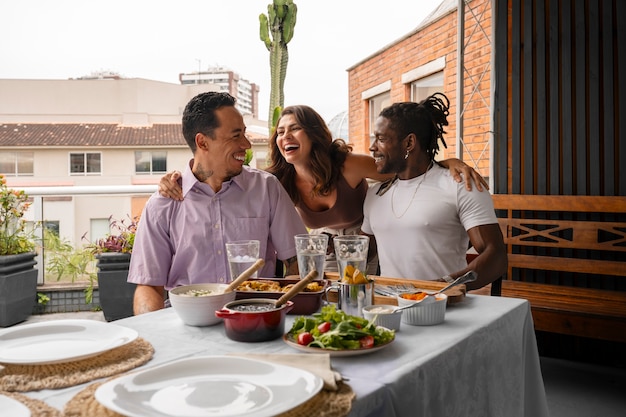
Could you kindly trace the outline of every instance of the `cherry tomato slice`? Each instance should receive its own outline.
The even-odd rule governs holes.
[[[370,335],[366,336],[365,336],[359,340],[361,348],[370,348],[374,347],[374,337]]]
[[[329,322],[324,322],[319,325],[318,326],[318,330],[320,334],[321,334],[325,333],[331,329],[331,323]]]
[[[313,336],[308,332],[304,332],[299,334],[297,338],[297,342],[298,344],[306,346],[307,345],[313,341]]]

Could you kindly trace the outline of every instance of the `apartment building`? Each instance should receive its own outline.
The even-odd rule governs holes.
[[[181,85],[142,79],[108,79],[57,80],[0,80],[0,173],[6,176],[8,185],[15,188],[62,186],[131,185],[156,185],[163,174],[174,169],[183,170],[192,155],[181,133],[181,117],[186,103],[194,96],[202,91],[216,90],[217,86],[209,84]],[[81,242],[83,236],[92,241],[108,232],[108,217],[119,219],[140,215],[148,196],[144,195],[120,195],[49,197],[44,198],[43,217],[48,226],[59,231],[60,235],[75,243]],[[254,156],[250,166],[265,166],[268,139],[266,123],[245,116]]]
[[[238,74],[231,70],[225,67],[210,67],[205,70],[191,73],[183,73],[179,74],[179,78],[182,85],[212,85],[217,87],[217,91],[225,91],[238,99],[237,107],[243,115],[250,115],[254,118],[258,118],[258,112],[259,108],[258,101],[259,86],[243,78]]]

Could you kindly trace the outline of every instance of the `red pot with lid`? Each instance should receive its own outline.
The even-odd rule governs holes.
[[[216,316],[223,319],[227,337],[233,340],[243,342],[260,342],[274,340],[281,337],[284,333],[285,316],[292,309],[294,305],[293,301],[288,301],[279,307],[275,306],[276,300],[272,299],[267,299],[260,298],[256,299],[235,300],[224,305],[223,309],[215,311]]]

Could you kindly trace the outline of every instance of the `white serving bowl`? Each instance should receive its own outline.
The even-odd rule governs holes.
[[[447,302],[447,294],[437,294],[435,303],[430,303],[403,310],[402,322],[406,324],[423,326],[440,324],[444,321]],[[398,306],[405,306],[415,303],[416,301],[403,298],[400,293],[397,297]]]
[[[382,326],[391,330],[399,331],[403,311],[392,311],[397,307],[393,305],[371,305],[362,308],[364,318],[378,326]]]
[[[228,287],[228,284],[209,283],[206,284],[196,284],[181,286],[175,288],[169,291],[170,302],[175,311],[185,324],[193,326],[210,326],[221,322],[222,318],[216,317],[215,311],[222,309],[226,303],[234,301],[237,293],[233,291],[224,294],[224,289]],[[195,290],[207,290],[212,292],[208,295],[198,296],[182,295]]]

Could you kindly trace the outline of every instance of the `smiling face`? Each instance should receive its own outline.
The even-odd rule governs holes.
[[[279,121],[276,130],[277,134],[276,139],[276,143],[279,151],[288,163],[292,164],[303,163],[308,161],[312,146],[311,141],[302,127],[298,123],[294,114],[285,114]]]
[[[197,150],[195,156],[193,172],[200,181],[208,182],[215,190],[215,186],[221,187],[221,183],[241,173],[245,158],[246,150],[251,148],[251,144],[245,135],[246,127],[241,114],[234,106],[219,107],[215,112],[219,125],[213,132],[213,138],[201,133],[196,133],[196,142]]]
[[[407,161],[405,158],[407,148],[404,140],[398,139],[396,132],[391,128],[389,119],[382,117],[378,117],[375,123],[375,139],[369,149],[375,160],[377,171],[382,174],[396,174],[405,170],[407,166]]]

